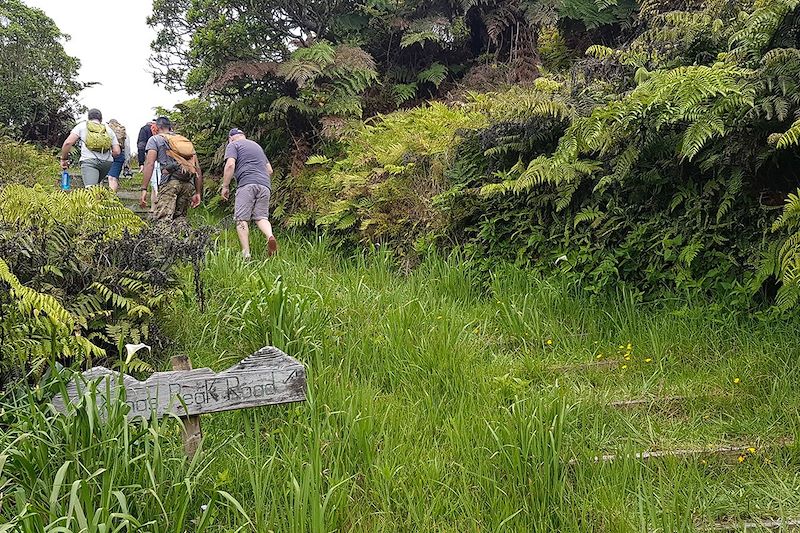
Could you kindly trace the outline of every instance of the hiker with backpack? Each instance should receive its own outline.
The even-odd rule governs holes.
[[[273,256],[277,251],[277,242],[274,236],[269,218],[269,210],[271,194],[271,179],[273,169],[262,147],[257,143],[248,139],[241,130],[234,128],[229,133],[229,141],[225,153],[225,163],[221,195],[225,200],[229,200],[231,180],[236,177],[237,187],[235,198],[234,217],[244,259],[250,259],[249,224],[252,219],[267,239],[268,256]]]
[[[124,167],[127,171],[129,161],[131,156],[131,152],[130,141],[127,135],[125,127],[115,119],[110,119],[108,125],[114,132],[118,140],[121,149],[121,153],[114,157],[112,166],[108,174],[109,182],[109,186],[115,193],[119,187],[119,179],[122,174]]]
[[[138,158],[139,167],[143,169],[144,167],[146,155],[146,149],[147,143],[152,136],[158,134],[158,128],[156,124],[156,119],[154,119],[143,126],[139,131],[137,142]]]
[[[158,134],[151,137],[147,142],[143,181],[141,190],[140,205],[144,208],[147,204],[147,190],[152,178],[157,180],[159,190],[152,217],[156,221],[167,222],[186,218],[189,205],[195,208],[201,203],[203,187],[202,173],[193,144],[186,138],[173,132],[170,120],[166,117],[159,117],[156,122]],[[157,162],[160,167],[160,173],[156,174],[154,170]]]
[[[85,187],[97,185],[103,181],[111,169],[114,158],[121,153],[120,145],[115,133],[108,125],[102,123],[102,113],[97,109],[89,109],[86,123],[85,121],[77,124],[62,145],[61,156],[61,166],[66,171],[70,165],[70,153],[73,147],[77,142],[81,143],[80,165],[82,178]]]
[[[138,158],[139,168],[143,172],[146,156],[146,147],[148,142],[151,137],[158,134],[158,129],[155,118],[140,128],[137,141]],[[151,180],[151,186],[152,190],[151,199],[152,208],[154,209],[158,194],[158,180]],[[157,176],[160,175],[160,167],[156,160],[154,172]]]

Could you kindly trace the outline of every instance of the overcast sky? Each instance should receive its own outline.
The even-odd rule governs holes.
[[[145,22],[152,10],[152,0],[23,0],[27,5],[41,9],[56,22],[62,32],[71,36],[70,40],[64,43],[66,51],[81,60],[80,82],[99,82],[97,86],[85,90],[81,95],[80,101],[88,107],[97,107],[102,111],[104,122],[116,117],[130,131],[136,131],[149,120],[153,118],[153,107],[158,106],[170,107],[189,97],[185,94],[169,92],[153,82],[153,77],[148,68],[151,41],[155,38],[155,33]]]

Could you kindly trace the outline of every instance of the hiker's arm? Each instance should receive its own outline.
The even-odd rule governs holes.
[[[76,142],[78,141],[79,137],[77,134],[71,133],[64,142],[62,146],[61,155],[61,165],[64,169],[68,168],[69,164],[69,156],[72,149]]]
[[[235,170],[236,160],[235,158],[228,158],[225,165],[224,169],[223,182],[223,188],[229,188],[231,182],[233,178]]]
[[[234,175],[236,162],[236,159],[231,157],[227,159],[224,169],[222,189],[221,193],[223,198],[227,200],[229,197],[230,191],[229,187]]]
[[[119,156],[122,152],[118,137],[117,136],[113,129],[110,128],[110,126],[106,126],[106,130],[107,134],[111,137],[112,142],[111,151],[113,157],[115,158]]]
[[[202,170],[200,166],[199,161],[196,154],[192,157],[192,162],[196,170],[195,183],[195,192],[191,200],[191,204],[192,208],[197,208],[200,204],[202,199],[203,189],[203,177]]]
[[[272,167],[270,162],[268,161],[267,160],[266,167],[267,175],[270,177],[272,177],[273,173],[273,167]]]
[[[157,150],[149,150],[146,154],[140,198],[140,205],[146,208],[147,190],[151,180],[157,155]]]

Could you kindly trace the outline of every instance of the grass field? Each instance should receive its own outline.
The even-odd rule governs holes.
[[[128,443],[122,429],[70,446],[65,437],[51,436],[47,449],[23,453],[44,455],[29,475],[32,493],[41,493],[41,507],[66,506],[73,498],[67,489],[52,498],[63,461],[83,462],[85,505],[108,494],[109,508],[121,508],[112,488],[127,496],[129,514],[152,524],[141,531],[246,531],[307,532],[688,531],[758,519],[800,517],[800,449],[791,443],[798,429],[798,320],[752,319],[706,303],[677,299],[641,304],[625,292],[591,300],[577,289],[502,264],[485,276],[458,259],[429,258],[408,276],[397,272],[390,254],[379,250],[345,258],[322,238],[283,235],[277,259],[241,262],[234,232],[224,231],[203,275],[209,297],[207,310],[201,314],[187,281],[186,295],[177,299],[164,327],[175,340],[174,351],[189,354],[195,367],[225,368],[264,345],[275,345],[308,365],[308,403],[246,410],[204,417],[205,451],[191,465],[183,461],[174,421],[151,428],[135,443]],[[638,459],[629,454],[647,451],[708,449],[721,446],[743,447],[733,453]],[[41,428],[56,436],[60,423],[44,416]],[[256,239],[254,257],[264,257],[263,240]],[[614,462],[594,462],[602,454],[619,454]],[[73,430],[91,419],[85,413],[72,423]],[[186,509],[179,524],[172,519],[174,509]],[[614,405],[625,400],[642,400],[631,405]]]
[[[707,305],[673,301],[638,304],[622,291],[617,297],[594,301],[554,280],[544,281],[512,267],[500,266],[487,279],[457,260],[430,259],[407,277],[396,272],[389,254],[376,252],[357,258],[342,258],[322,240],[285,239],[278,260],[240,263],[233,234],[225,234],[205,273],[211,298],[204,316],[189,297],[177,306],[170,328],[197,364],[221,369],[264,344],[276,345],[308,364],[310,400],[308,404],[215,416],[205,421],[208,445],[231,451],[217,455],[214,468],[227,491],[241,499],[260,531],[554,531],[678,531],[720,520],[800,516],[799,450],[784,443],[797,432],[797,323],[755,321]],[[592,458],[599,454],[715,447],[729,445],[752,448],[726,457],[710,455],[650,460],[621,459],[611,464],[594,464]],[[613,401],[646,399],[642,405],[612,407]]]

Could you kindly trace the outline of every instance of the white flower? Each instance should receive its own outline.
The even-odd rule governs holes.
[[[140,350],[145,348],[149,351],[151,351],[151,347],[149,345],[143,344],[127,344],[125,345],[127,353],[126,364],[130,363],[133,359],[133,355]]]

